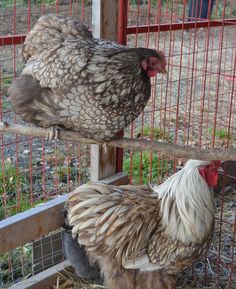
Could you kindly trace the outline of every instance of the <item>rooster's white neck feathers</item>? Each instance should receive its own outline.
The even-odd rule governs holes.
[[[186,164],[184,168],[166,180],[165,182],[158,186],[154,186],[153,189],[160,199],[161,206],[162,220],[163,227],[165,228],[167,234],[174,239],[177,239],[185,243],[202,241],[207,235],[211,229],[215,211],[213,191],[207,184],[199,172],[199,167],[210,164],[212,162],[193,160],[189,160]]]

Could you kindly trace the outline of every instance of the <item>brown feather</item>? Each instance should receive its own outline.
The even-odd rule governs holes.
[[[171,289],[175,288],[176,282],[176,275],[167,274],[164,270],[151,272],[140,272],[136,270],[126,270],[119,268],[119,264],[105,257],[99,261],[102,273],[104,274],[105,284],[107,288],[118,289]]]

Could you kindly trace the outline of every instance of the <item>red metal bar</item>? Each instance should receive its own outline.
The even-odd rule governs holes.
[[[118,42],[121,44],[126,45],[127,37],[127,32],[126,34],[127,26],[127,14],[128,0],[119,0],[119,4],[118,11],[119,11],[118,16]],[[122,172],[123,168],[123,149],[119,148],[117,148],[116,151],[116,172]],[[117,135],[122,138],[124,134],[124,131],[122,131]]]
[[[26,35],[14,35],[10,36],[0,36],[0,47],[2,46],[13,45],[22,44],[24,42]]]
[[[119,11],[118,16],[118,42],[121,44],[125,45],[127,40],[127,14],[128,0],[119,0],[119,4],[118,11]]]
[[[206,20],[202,20],[198,22],[191,22],[175,23],[171,23],[155,24],[151,25],[133,26],[127,27],[126,32],[128,34],[145,33],[162,31],[160,32],[167,31],[172,31],[177,30],[201,28],[214,27],[218,27],[223,25],[226,26],[232,25],[236,25],[236,20],[235,18],[231,18],[226,20],[225,19],[215,20],[210,20],[212,21]]]
[[[158,32],[179,30],[186,29],[194,29],[210,27],[218,27],[223,25],[226,26],[232,25],[236,25],[236,19],[232,18],[225,20],[216,20],[210,21],[206,20],[198,22],[187,22],[181,23],[161,24],[149,25],[133,26],[127,27],[127,16],[125,10],[126,9],[124,5],[127,5],[127,0],[120,0],[120,8],[118,30],[118,42],[125,45],[126,43],[126,38],[128,34],[144,33],[151,32]],[[0,36],[0,47],[2,46],[22,44],[24,42],[26,35],[22,34],[23,35]]]

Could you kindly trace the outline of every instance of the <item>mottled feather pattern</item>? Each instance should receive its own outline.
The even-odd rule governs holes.
[[[117,133],[134,120],[143,110],[149,99],[151,90],[150,79],[141,66],[141,62],[151,56],[159,59],[160,55],[157,51],[145,48],[131,48],[120,45],[116,42],[92,38],[91,32],[83,25],[77,21],[63,16],[53,15],[46,15],[41,17],[27,36],[24,45],[22,54],[26,64],[19,78],[14,81],[9,91],[12,101],[13,109],[22,119],[43,127],[55,126],[80,132],[83,136],[102,142],[117,138]],[[21,83],[29,83],[24,88]]]
[[[40,17],[37,23],[32,30],[28,33],[25,41],[23,47],[22,55],[25,62],[29,60],[29,58],[33,56],[41,53],[50,46],[61,44],[64,40],[69,39],[83,38],[92,39],[92,34],[86,27],[75,20],[58,15],[45,15]]]
[[[213,230],[207,235],[205,239],[200,242],[190,243],[186,244],[181,241],[172,239],[167,236],[164,232],[158,228],[151,237],[147,251],[150,263],[151,263],[155,266],[157,263],[159,268],[165,268],[166,273],[178,274],[179,272],[188,268],[206,254],[209,248],[211,237],[212,239]]]

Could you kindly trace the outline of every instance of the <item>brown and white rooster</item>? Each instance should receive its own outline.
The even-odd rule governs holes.
[[[98,263],[104,276],[104,283],[110,289],[155,289],[174,288],[177,275],[197,261],[207,252],[213,232],[215,211],[213,187],[217,184],[218,176],[218,170],[221,165],[221,161],[211,161],[189,160],[183,169],[174,174],[159,186],[115,186],[96,183],[84,185],[78,188],[70,195],[66,205],[68,215],[66,221],[72,228],[72,235],[80,245],[84,245],[89,257]]]
[[[155,77],[157,73],[166,73],[166,60],[163,52],[145,48],[130,48],[111,41],[95,39],[87,28],[77,21],[63,16],[51,15],[46,15],[41,17],[27,36],[24,45],[22,54],[26,64],[19,78],[15,80],[9,90],[14,111],[21,118],[26,121],[45,128],[52,127],[64,128],[79,132],[85,137],[102,142],[117,138],[117,133],[134,120],[143,110],[149,99],[151,90],[150,77]]]

